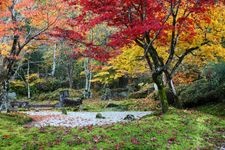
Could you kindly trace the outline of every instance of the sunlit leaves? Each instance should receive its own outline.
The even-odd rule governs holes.
[[[4,10],[2,11],[6,10],[8,6],[9,6],[11,1],[9,0],[1,0],[0,3],[0,11],[1,11]]]
[[[114,80],[118,79],[123,76],[126,76],[135,77],[148,71],[147,65],[143,59],[143,50],[139,47],[136,45],[130,45],[132,46],[127,46],[123,48],[121,54],[120,54],[117,56],[112,58],[108,61],[106,65],[102,66],[101,68],[96,70],[96,72],[97,72],[92,81],[93,82],[98,82],[106,84],[112,83]]]
[[[113,67],[117,69],[124,73],[124,75],[135,76],[136,76],[139,74],[141,74],[147,71],[147,64],[143,60],[144,58],[143,53],[143,49],[136,45],[132,45],[130,46],[124,47],[121,54],[114,58],[113,58],[109,61],[110,65],[115,66]]]

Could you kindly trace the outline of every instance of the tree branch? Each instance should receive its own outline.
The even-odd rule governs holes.
[[[186,49],[184,53],[180,56],[178,57],[178,61],[177,62],[172,69],[171,73],[170,74],[171,77],[175,72],[176,70],[177,69],[184,59],[188,54],[193,53],[193,51],[200,49],[200,47],[208,44],[209,42],[210,41],[206,41],[202,43],[200,44],[202,45],[194,47]]]

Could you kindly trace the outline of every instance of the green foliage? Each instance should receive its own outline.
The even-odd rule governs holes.
[[[20,80],[14,80],[10,82],[10,86],[11,90],[15,92],[20,95],[26,95],[27,91],[26,86],[24,82]]]
[[[62,114],[67,115],[67,110],[64,108],[61,109],[62,113]]]
[[[39,92],[40,93],[44,92],[48,92],[56,90],[61,87],[62,82],[61,81],[56,79],[57,78],[48,78],[44,79],[40,79],[36,81],[34,86],[36,86],[36,87]]]
[[[208,103],[209,102],[217,102],[222,100],[225,98],[225,94],[224,92],[225,88],[225,84],[223,82],[221,85],[217,86],[213,86],[208,82],[206,80],[202,79],[202,80],[197,81],[188,86],[186,86],[185,90],[181,91],[179,94],[179,96],[181,100],[182,105],[185,107],[191,107]]]
[[[178,88],[179,93],[178,93],[181,100],[183,106],[188,107],[197,106],[195,105],[204,104],[210,102],[216,102],[225,99],[225,80],[224,76],[225,72],[225,64],[224,62],[220,62],[218,63],[210,64],[204,69],[203,74],[204,78],[200,80],[196,81],[189,85],[181,87]]]
[[[197,105],[201,103],[201,104],[206,103],[210,101],[211,101],[208,97],[207,92],[211,89],[208,82],[206,80],[202,79],[195,82],[190,85],[183,87],[178,87],[179,95],[182,105],[182,106],[187,107],[191,107]],[[182,90],[183,89],[185,90]],[[182,91],[179,91],[180,90]]]
[[[137,85],[140,87],[140,88],[141,89],[135,92],[131,92],[129,95],[129,98],[134,98],[135,99],[142,98],[146,98],[150,93],[154,92],[154,89],[153,84],[147,84],[149,83],[145,84],[143,82]]]
[[[204,71],[203,72],[204,77],[213,85],[216,86],[220,85],[220,84],[225,82],[225,77],[224,79],[225,71],[225,62],[223,61],[221,61],[217,63],[211,63],[205,67]]]
[[[50,77],[48,78],[40,78],[36,75],[38,74],[31,74],[30,79],[29,77],[29,82],[31,93],[31,95],[36,96],[38,94],[50,92],[54,91],[62,87],[64,87],[65,84],[64,81],[61,81],[55,78]],[[14,80],[10,82],[10,86],[11,90],[17,93],[18,95],[25,96],[27,95],[27,86],[25,82],[20,80]]]
[[[77,90],[65,88],[60,88],[54,91],[45,93],[37,94],[32,97],[32,100],[39,101],[43,101],[48,100],[52,101],[53,100],[59,100],[60,91],[68,90],[71,98],[76,97],[80,97],[84,94],[82,94],[82,90]]]

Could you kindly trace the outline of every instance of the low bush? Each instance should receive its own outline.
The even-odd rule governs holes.
[[[194,82],[191,84],[186,86],[182,86],[178,87],[178,92],[179,98],[181,102],[184,107],[191,107],[203,104],[210,102],[217,102],[222,101],[225,97],[225,80],[224,76],[225,72],[225,62],[218,62],[220,63],[216,63],[207,65],[203,71],[203,78]]]
[[[29,83],[31,95],[35,95],[37,94],[51,92],[56,90],[65,86],[64,83],[66,81],[61,81],[55,78],[50,77],[48,78],[41,78],[37,77],[32,74],[30,78]],[[21,80],[14,80],[10,82],[10,89],[15,92],[20,96],[26,96],[27,94],[27,86],[25,82]]]
[[[225,98],[225,85],[224,83],[218,86],[213,86],[207,81],[203,79],[198,81],[197,81],[190,85],[185,87],[185,89],[179,92],[179,98],[181,102],[183,107],[191,107],[203,104],[210,102],[216,102],[220,101]],[[182,88],[184,88],[183,86]]]
[[[41,101],[48,100],[52,101],[53,100],[59,100],[60,92],[61,91],[68,90],[70,95],[69,97],[71,98],[76,97],[82,97],[82,90],[77,90],[65,88],[60,88],[52,92],[37,94],[33,97],[32,96],[32,100],[39,101],[39,100]]]
[[[40,79],[35,81],[35,85],[38,91],[41,92],[47,92],[54,91],[61,87],[61,81],[54,78],[48,78],[46,79]]]

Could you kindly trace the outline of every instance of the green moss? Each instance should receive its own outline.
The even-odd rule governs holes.
[[[162,110],[163,113],[166,113],[168,110],[168,102],[167,98],[166,91],[163,87],[160,91],[160,88],[158,92],[160,98]]]
[[[225,120],[219,117],[195,110],[179,110],[171,108],[167,114],[163,115],[156,113],[154,115],[150,115],[140,120],[127,123],[119,123],[112,125],[108,125],[100,127],[91,126],[87,127],[77,128],[50,127],[36,128],[25,128],[18,123],[16,117],[9,116],[4,114],[0,114],[0,145],[1,149],[76,149],[117,149],[115,148],[124,149],[157,149],[161,150],[166,149],[178,150],[183,149],[214,149],[219,142],[225,140],[222,136],[225,131]],[[209,107],[199,108],[199,110],[211,111],[211,106]],[[219,107],[217,106],[213,110]]]
[[[32,121],[32,119],[27,116],[23,114],[17,113],[10,113],[4,114],[6,113],[0,113],[0,118],[3,120],[5,120],[13,122],[17,124],[22,125],[24,124]]]
[[[81,109],[84,111],[93,111],[97,112],[102,111],[147,111],[158,110],[159,106],[159,102],[154,100],[148,99],[125,99],[123,100],[106,101],[96,100],[84,100],[82,106],[81,104]],[[110,104],[114,104],[118,106],[116,107],[106,107]]]
[[[221,103],[212,103],[201,106],[197,108],[197,110],[208,114],[225,117],[225,102]]]

